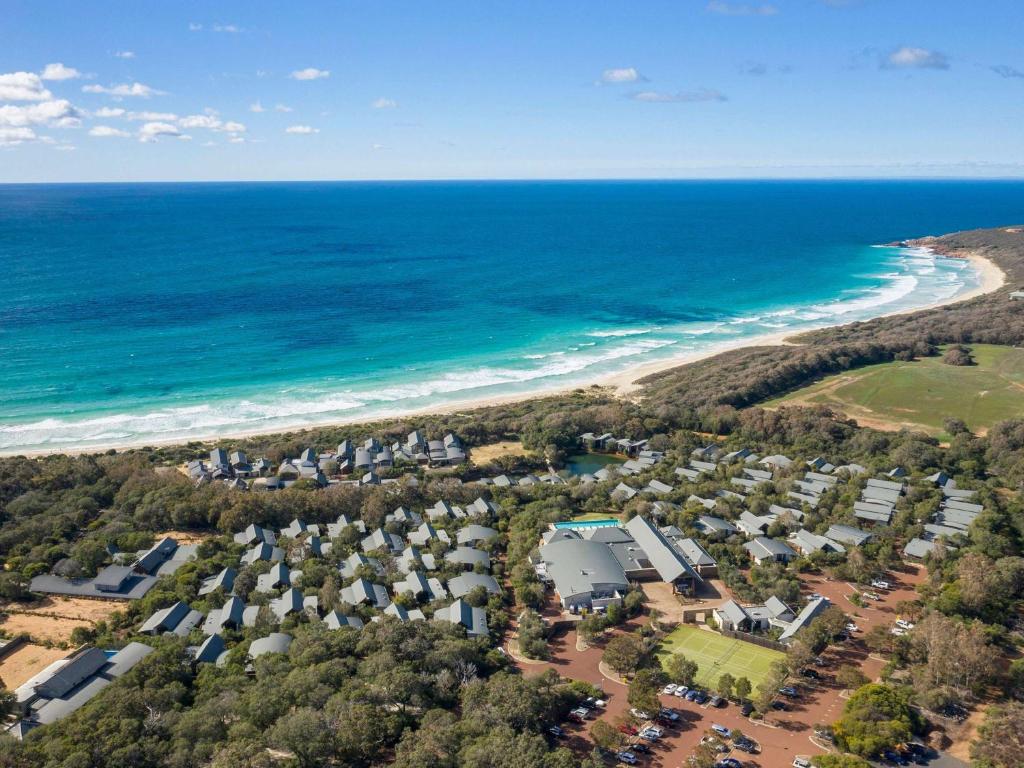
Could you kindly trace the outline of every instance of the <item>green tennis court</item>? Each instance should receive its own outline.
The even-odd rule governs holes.
[[[682,625],[665,637],[659,645],[657,656],[664,662],[670,654],[678,652],[698,664],[697,682],[703,686],[713,686],[721,675],[727,672],[735,678],[746,677],[755,689],[760,682],[767,678],[772,662],[785,658],[783,653],[740,640],[725,637],[717,633],[686,625]]]

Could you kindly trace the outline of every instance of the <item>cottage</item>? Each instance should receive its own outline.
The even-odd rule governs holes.
[[[746,543],[744,547],[756,563],[760,565],[766,562],[776,562],[787,563],[796,558],[798,554],[781,541],[763,536],[759,536]]]

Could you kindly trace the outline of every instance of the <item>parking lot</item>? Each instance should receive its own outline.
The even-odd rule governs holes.
[[[907,572],[891,573],[886,578],[892,587],[888,590],[876,590],[880,599],[876,601],[866,600],[863,608],[850,603],[849,596],[860,590],[854,585],[830,579],[820,574],[806,574],[800,578],[805,595],[816,593],[824,595],[846,612],[859,629],[849,640],[827,650],[823,655],[824,665],[818,669],[819,679],[802,678],[794,682],[800,691],[797,698],[780,697],[787,709],[770,711],[764,722],[744,718],[735,702],[718,709],[698,704],[673,695],[661,695],[662,706],[676,709],[679,719],[673,723],[658,723],[665,733],[655,741],[645,741],[651,752],[637,754],[637,764],[671,768],[680,768],[715,725],[746,735],[757,743],[758,753],[751,754],[733,749],[720,755],[736,757],[745,766],[772,768],[791,765],[794,757],[818,754],[825,751],[811,740],[814,725],[834,722],[841,714],[844,701],[841,688],[834,680],[835,670],[847,664],[859,667],[869,678],[876,679],[883,665],[882,661],[870,657],[862,638],[866,631],[878,624],[891,625],[899,615],[895,605],[916,599],[915,587],[927,576],[923,569],[913,569]],[[602,673],[600,666],[604,643],[578,651],[575,629],[566,629],[549,643],[552,658],[549,662],[519,665],[525,675],[536,675],[549,668],[556,670],[562,677],[586,681],[605,691],[606,708],[594,712],[582,723],[565,723],[565,743],[582,754],[592,749],[589,733],[596,719],[604,719],[617,727],[629,710],[626,686]],[[623,629],[635,628],[642,620],[637,620]],[[642,741],[637,735],[629,735],[630,742]],[[722,743],[732,746],[731,740],[719,738]]]

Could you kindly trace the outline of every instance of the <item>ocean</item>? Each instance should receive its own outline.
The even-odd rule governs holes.
[[[0,193],[0,453],[166,442],[392,415],[474,399],[567,388],[650,362],[731,345],[766,334],[841,323],[949,299],[978,285],[973,266],[918,250],[877,247],[893,240],[1024,220],[1024,183],[957,181],[587,182],[293,183],[6,185]]]

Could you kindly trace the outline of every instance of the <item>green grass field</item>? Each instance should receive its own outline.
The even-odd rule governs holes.
[[[942,436],[944,418],[961,418],[973,432],[982,432],[1001,420],[1019,416],[1024,409],[1024,350],[1010,347],[978,344],[971,347],[977,366],[953,366],[942,363],[941,357],[926,358],[910,362],[884,363],[834,375],[782,397],[763,403],[768,408],[788,404],[823,404],[843,412],[867,426],[896,429],[907,426]]]
[[[739,640],[727,638],[719,634],[688,625],[681,625],[662,640],[657,651],[657,656],[663,661],[672,653],[680,652],[688,659],[698,664],[697,682],[703,686],[712,687],[723,673],[728,672],[735,678],[746,677],[755,689],[768,675],[772,662],[784,658],[783,653]]]

